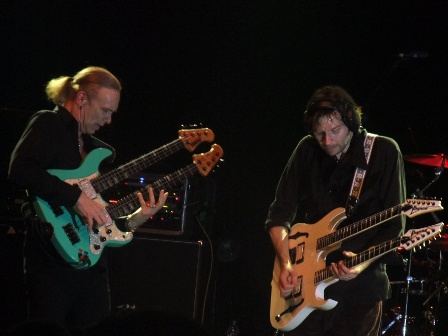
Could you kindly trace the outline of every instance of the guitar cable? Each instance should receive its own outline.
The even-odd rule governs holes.
[[[184,207],[190,207],[194,205],[198,206],[195,212],[194,217],[201,230],[205,237],[205,239],[208,243],[210,248],[210,266],[206,282],[204,294],[204,300],[202,305],[201,320],[201,324],[204,325],[205,319],[206,308],[209,295],[210,288],[212,277],[213,268],[214,262],[214,250],[212,241],[210,236],[205,228],[203,223],[200,218],[202,213],[200,205],[203,201],[197,200],[190,203],[186,203]],[[215,209],[211,209],[212,213]]]
[[[201,324],[203,325],[205,320],[205,316],[207,301],[212,275],[214,261],[214,257],[213,246],[212,241],[209,235],[206,231],[201,221],[198,216],[196,214],[195,218],[198,224],[205,236],[207,240],[210,245],[210,270],[209,270],[205,289],[203,307],[202,305]]]

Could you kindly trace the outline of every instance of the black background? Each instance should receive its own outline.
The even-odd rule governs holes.
[[[45,98],[44,89],[46,81],[61,75],[73,75],[85,66],[94,65],[106,67],[122,81],[124,87],[119,111],[112,124],[96,134],[117,149],[116,164],[123,163],[175,139],[180,125],[201,124],[214,130],[218,144],[224,148],[224,161],[212,176],[216,183],[212,240],[215,246],[234,249],[236,257],[229,261],[218,260],[217,269],[216,325],[223,328],[234,317],[250,328],[269,329],[268,315],[271,268],[273,253],[263,223],[279,177],[291,152],[304,133],[301,120],[305,104],[315,88],[328,84],[338,84],[347,89],[364,109],[364,125],[369,131],[393,137],[401,147],[403,155],[446,153],[448,142],[446,109],[447,71],[448,2],[444,1],[240,1],[170,1],[103,1],[43,1],[5,0],[0,3],[0,62],[1,178],[6,180],[9,156],[33,110],[53,107]],[[407,163],[408,193],[423,187],[434,177],[433,168]],[[170,172],[191,162],[191,153],[182,153],[159,167]],[[446,193],[446,180],[443,174],[441,179],[427,191],[429,196],[443,197]],[[426,52],[428,57],[418,58],[398,57],[415,51]],[[209,147],[203,146],[199,149],[207,152]],[[2,199],[9,198],[4,190]]]

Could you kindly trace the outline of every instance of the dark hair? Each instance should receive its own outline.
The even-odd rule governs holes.
[[[345,91],[342,87],[334,85],[322,87],[316,90],[311,97],[306,107],[306,110],[304,114],[304,125],[308,132],[312,133],[315,124],[320,117],[338,112],[343,122],[352,132],[357,133],[361,125],[361,118],[362,114],[361,107],[357,105],[352,96]]]

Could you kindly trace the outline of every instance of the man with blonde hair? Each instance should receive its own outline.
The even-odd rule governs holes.
[[[91,230],[106,224],[107,216],[104,206],[93,200],[76,185],[72,185],[49,173],[48,169],[72,170],[79,167],[87,153],[98,147],[107,147],[113,152],[113,148],[92,135],[102,127],[111,123],[113,114],[117,111],[121,92],[121,84],[113,74],[104,68],[91,66],[81,70],[74,77],[64,76],[50,80],[46,87],[47,96],[56,106],[54,110],[37,111],[30,119],[11,156],[9,178],[20,187],[26,189],[31,197],[39,197],[55,208],[61,207],[74,208]],[[49,240],[45,223],[38,221],[30,221],[27,233],[24,255],[27,287],[29,299],[29,318],[47,319],[63,323],[75,330],[90,328],[110,314],[109,288],[106,264],[103,256],[94,266],[80,270],[68,265],[61,257]],[[167,194],[161,190],[157,203],[151,188],[148,206],[140,193],[139,197],[141,208],[131,215],[134,226],[141,224],[158,211],[166,201]]]

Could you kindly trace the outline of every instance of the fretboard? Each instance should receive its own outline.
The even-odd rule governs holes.
[[[114,219],[124,216],[134,211],[140,207],[140,203],[136,194],[140,192],[147,199],[149,198],[148,185],[118,200],[116,203],[110,204],[106,207],[108,214]],[[196,164],[193,163],[173,173],[163,177],[150,184],[156,194],[160,192],[160,190],[169,190],[183,183],[185,179],[192,176],[198,172],[198,168]]]
[[[350,258],[345,261],[345,265],[350,269],[365,262],[373,259],[378,258],[383,255],[394,250],[400,246],[402,237],[399,237],[381,244],[360,253],[355,256]],[[316,285],[334,276],[332,272],[330,266],[319,271],[315,272],[315,276],[314,281]]]
[[[358,234],[383,222],[397,216],[401,214],[403,209],[403,205],[400,204],[380,212],[369,217],[346,226],[331,233],[322,237],[317,239],[317,250],[325,249],[327,247]],[[407,207],[410,205],[404,205]]]
[[[139,157],[115,169],[97,177],[91,181],[92,185],[98,194],[119,183],[124,181],[133,175],[140,172],[163,159],[180,150],[184,145],[182,139],[177,139],[157,149]]]

